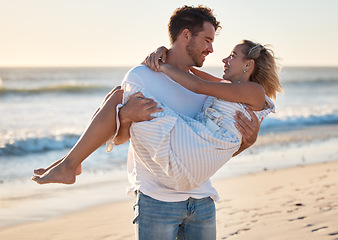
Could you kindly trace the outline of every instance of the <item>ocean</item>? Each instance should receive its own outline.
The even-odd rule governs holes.
[[[30,180],[33,169],[47,166],[65,155],[77,141],[92,115],[110,90],[120,84],[129,67],[77,67],[59,68],[0,68],[0,207],[2,224],[11,224],[30,219],[40,220],[48,216],[54,216],[66,211],[92,205],[126,198],[125,189],[127,185],[126,166],[128,143],[117,147],[110,153],[106,153],[104,147],[100,148],[83,163],[83,173],[78,179],[76,184],[70,186],[60,185],[37,185]],[[275,114],[271,114],[262,122],[257,146],[249,149],[225,166],[215,177],[230,177],[250,172],[312,163],[321,161],[320,154],[329,154],[332,160],[338,159],[338,135],[337,131],[338,121],[338,67],[283,67],[280,75],[284,93],[277,95]],[[217,76],[222,77],[222,68],[207,67],[203,69]],[[304,154],[295,160],[286,157],[282,160],[276,156],[286,155],[286,149],[294,156]],[[39,208],[46,202],[44,212],[37,214],[35,210]],[[318,151],[299,150],[303,145]],[[81,198],[81,200],[69,205],[70,199]],[[324,129],[315,134],[310,133],[315,128]],[[20,217],[12,212],[20,212]],[[28,204],[31,210],[27,210]],[[49,206],[54,204],[54,208]]]

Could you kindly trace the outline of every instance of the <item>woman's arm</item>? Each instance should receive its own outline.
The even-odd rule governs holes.
[[[154,71],[160,71],[160,61],[165,64],[168,50],[166,47],[162,46],[158,48],[155,51],[148,55],[144,61],[141,63],[147,65],[148,67]],[[197,76],[202,79],[209,81],[219,82],[223,80],[205,72],[197,69],[193,67],[191,67],[190,71],[194,73]]]
[[[203,71],[197,69],[193,67],[191,67],[190,70],[195,75],[200,78],[204,80],[215,82],[219,82],[223,80],[223,79],[216,77],[210,74]]]
[[[158,48],[155,51],[148,55],[144,61],[141,63],[147,65],[148,67],[154,71],[159,71],[160,67],[160,61],[163,63],[165,63],[167,56],[168,49],[166,47],[162,46]]]
[[[169,76],[174,80],[186,88],[194,92],[199,94],[203,94],[216,97],[227,101],[244,103],[254,110],[259,110],[263,109],[265,102],[265,95],[264,90],[262,86],[256,83],[251,82],[235,83],[218,82],[208,81],[202,79],[198,77],[187,72],[185,72],[168,64],[160,64],[160,70]]]

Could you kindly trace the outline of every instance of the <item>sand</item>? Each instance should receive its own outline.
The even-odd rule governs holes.
[[[274,239],[279,240],[305,239],[310,240],[331,240],[338,239],[338,161],[256,173],[234,178],[217,180],[213,183],[220,195],[221,199],[216,205],[217,211],[217,239],[256,240]],[[133,214],[132,210],[133,200],[99,206],[39,222],[32,222],[0,229],[0,240],[27,240],[31,239],[38,240],[64,240],[109,239],[114,240],[121,239],[125,240],[134,238],[133,226],[132,222]]]
[[[317,240],[332,239],[338,239],[338,162],[333,162],[292,168],[283,170],[271,171],[245,176],[238,178],[216,183],[215,185],[221,194],[222,198],[217,205],[217,217],[218,239],[253,239],[257,240],[266,239],[286,240],[297,239]]]

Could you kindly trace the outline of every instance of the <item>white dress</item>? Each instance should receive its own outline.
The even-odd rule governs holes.
[[[241,111],[244,115],[250,119],[250,114],[245,110],[245,104],[229,102],[209,96],[200,112],[195,118],[191,118],[176,112],[164,105],[158,102],[163,111],[155,114],[156,118],[150,121],[133,123],[130,129],[131,139],[131,144],[141,145],[147,150],[151,157],[152,161],[143,161],[143,163],[159,180],[163,184],[167,187],[180,191],[190,190],[200,186],[212,176],[219,169],[226,163],[239,148],[241,144],[242,136],[234,125],[235,121],[233,116],[235,116],[237,110]],[[145,90],[136,85],[130,85],[127,92],[124,92],[123,103],[126,103],[132,93],[141,91],[145,97],[155,99]],[[274,112],[274,104],[266,95],[266,105],[264,110],[260,111],[254,111],[259,121],[260,121],[271,112]],[[107,143],[107,151],[111,151],[111,143]],[[162,171],[152,170],[160,166]],[[169,175],[170,181],[167,180]]]

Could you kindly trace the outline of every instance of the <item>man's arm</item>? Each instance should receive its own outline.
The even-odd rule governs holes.
[[[120,127],[118,133],[112,142],[116,145],[123,144],[129,140],[130,134],[129,130],[132,123],[133,122],[149,121],[155,118],[151,114],[162,111],[162,109],[158,107],[156,102],[152,99],[144,97],[142,93],[138,92],[133,94],[124,106],[120,109],[119,113]]]
[[[236,127],[242,135],[242,143],[238,151],[233,154],[233,157],[237,155],[243,151],[244,150],[248,148],[256,142],[258,134],[260,128],[260,124],[256,116],[251,109],[247,108],[248,111],[252,119],[251,122],[246,116],[245,118],[244,114],[239,111],[235,112],[238,114],[235,117],[236,122],[235,125]]]

